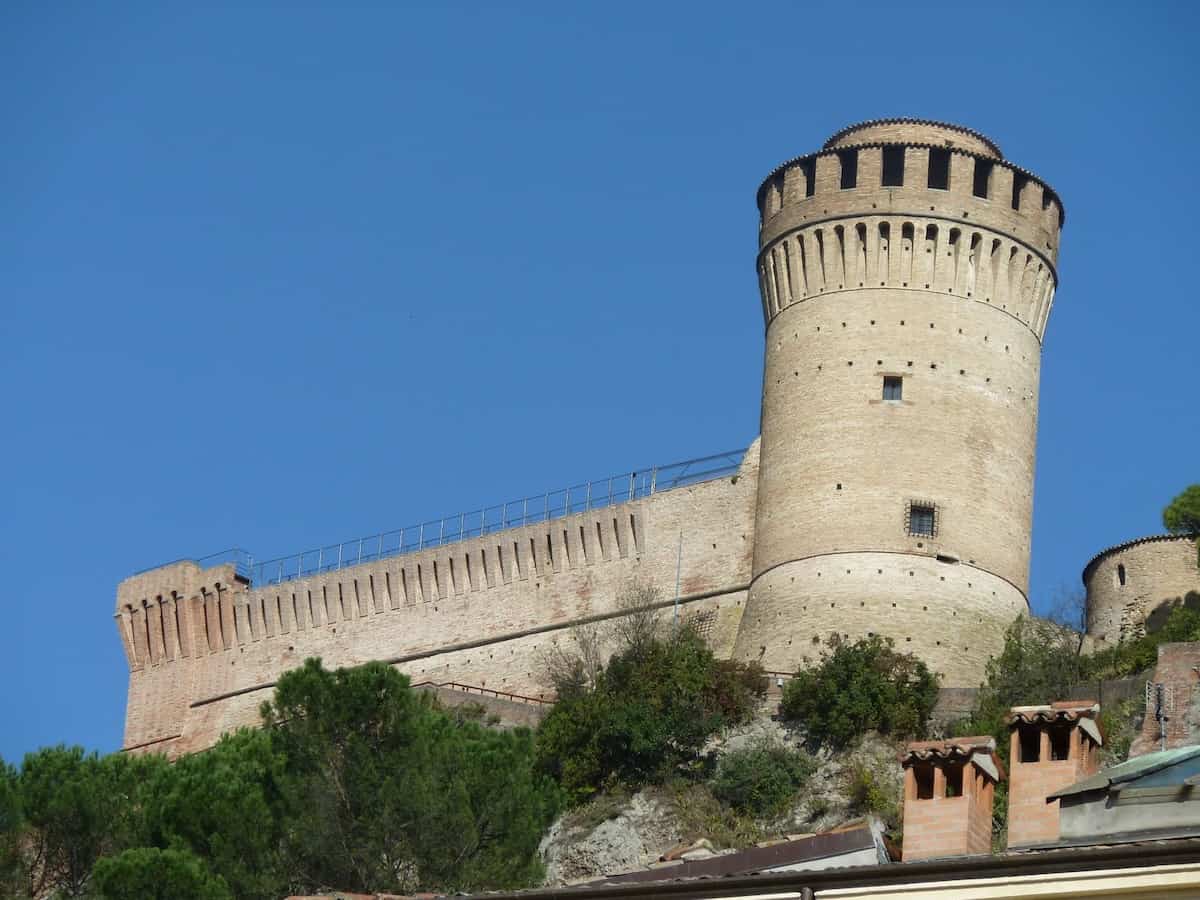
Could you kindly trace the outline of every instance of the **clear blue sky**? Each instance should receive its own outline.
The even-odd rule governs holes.
[[[855,120],[904,114],[975,126],[1059,190],[1067,209],[1057,300],[1044,351],[1032,583],[1034,608],[1043,609],[1099,548],[1159,529],[1162,505],[1197,479],[1196,340],[1200,325],[1196,286],[1198,19],[1196,4],[733,4],[727,3],[437,4],[6,4],[0,15],[0,384],[3,399],[0,670],[0,754],[12,761],[37,745],[65,741],[111,751],[121,741],[127,672],[112,619],[116,583],[136,569],[237,544],[264,558],[633,468],[746,445],[758,430],[763,325],[754,271],[757,185],[771,168]]]

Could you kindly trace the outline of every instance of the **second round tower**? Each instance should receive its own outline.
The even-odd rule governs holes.
[[[760,661],[769,671],[788,671],[820,654],[820,643],[833,631],[852,639],[879,633],[924,659],[951,686],[976,685],[1013,618],[1026,611],[1041,344],[1057,283],[1056,264],[1063,213],[1057,194],[1039,178],[1005,160],[995,143],[968,128],[920,120],[896,119],[857,124],[831,137],[820,151],[783,164],[768,177],[757,194],[761,217],[758,269],[766,330],[759,478],[751,586],[735,655]]]

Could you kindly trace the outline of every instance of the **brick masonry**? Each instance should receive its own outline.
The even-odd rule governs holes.
[[[526,694],[544,693],[538,658],[575,623],[614,613],[621,588],[637,579],[672,593],[680,532],[683,536],[681,591],[685,616],[702,615],[715,651],[786,672],[816,656],[816,643],[832,631],[852,639],[880,633],[922,657],[952,687],[977,686],[1010,621],[1026,611],[1041,340],[1053,299],[1062,208],[1053,190],[1001,158],[995,145],[965,128],[891,119],[846,129],[820,151],[777,168],[758,192],[761,220],[758,268],[766,333],[761,439],[750,450],[739,474],[621,505],[269,587],[249,587],[228,567],[203,570],[186,561],[129,578],[118,587],[116,621],[131,670],[124,746],[183,752],[211,744],[223,730],[256,721],[258,706],[279,674],[316,655],[332,666],[388,659],[417,680],[453,681]],[[912,500],[936,506],[936,534],[911,535],[906,514]],[[904,150],[904,185],[882,186],[883,154]],[[930,157],[947,150],[948,187],[929,186]],[[882,401],[883,376],[903,378],[903,400]],[[853,150],[856,185],[840,186]],[[975,195],[982,172],[987,197]]]
[[[1157,662],[1151,684],[1164,684],[1167,703],[1166,750],[1197,743],[1200,738],[1200,711],[1196,689],[1200,676],[1200,643],[1168,643],[1159,645]],[[1138,756],[1163,749],[1159,722],[1155,716],[1155,700],[1149,696],[1142,728],[1131,747],[1130,757]]]

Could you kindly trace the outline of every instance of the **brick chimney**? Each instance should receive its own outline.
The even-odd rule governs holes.
[[[1047,801],[1048,795],[1094,774],[1099,768],[1099,754],[1102,738],[1097,722],[1100,707],[1093,701],[1063,701],[1043,706],[1014,707],[1010,710],[1009,723],[1011,743],[1007,846],[1011,848],[1056,842],[1059,838],[1059,799]]]
[[[905,788],[902,856],[904,861],[989,853],[991,848],[992,812],[995,786],[1004,776],[1004,769],[996,755],[995,739],[985,736],[911,743],[900,757],[905,773]]]

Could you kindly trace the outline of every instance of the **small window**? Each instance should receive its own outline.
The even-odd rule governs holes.
[[[932,148],[929,152],[928,175],[928,187],[932,189],[940,189],[944,190],[949,188],[950,168],[950,150],[939,148]]]
[[[1117,568],[1117,577],[1120,586],[1125,586],[1126,582],[1126,570],[1124,564],[1119,564]]]
[[[902,387],[903,379],[899,376],[883,376],[883,400],[888,401],[898,402],[902,400]]]
[[[989,198],[991,177],[993,169],[993,163],[987,160],[977,159],[975,163],[973,185],[973,192],[974,196],[985,199]]]
[[[963,796],[963,787],[964,767],[960,763],[959,765],[949,765],[945,767],[945,792],[944,796],[947,798],[954,798]]]
[[[837,152],[841,167],[840,180],[840,188],[845,189],[852,189],[856,187],[858,154],[858,150],[845,150]]]
[[[1020,725],[1019,730],[1020,763],[1034,763],[1040,760],[1040,729],[1033,725]]]
[[[909,505],[908,531],[910,535],[933,537],[936,533],[936,510],[934,506],[926,504],[913,503]]]
[[[882,149],[882,175],[881,182],[882,186],[903,186],[904,180],[904,168],[905,148],[901,146],[889,146]]]
[[[1069,726],[1056,726],[1050,730],[1049,736],[1050,740],[1050,759],[1056,761],[1064,761],[1069,759],[1071,738],[1073,728]]]
[[[933,799],[934,793],[934,772],[932,766],[927,764],[913,765],[913,770],[916,788],[916,798],[922,800],[929,799]]]

